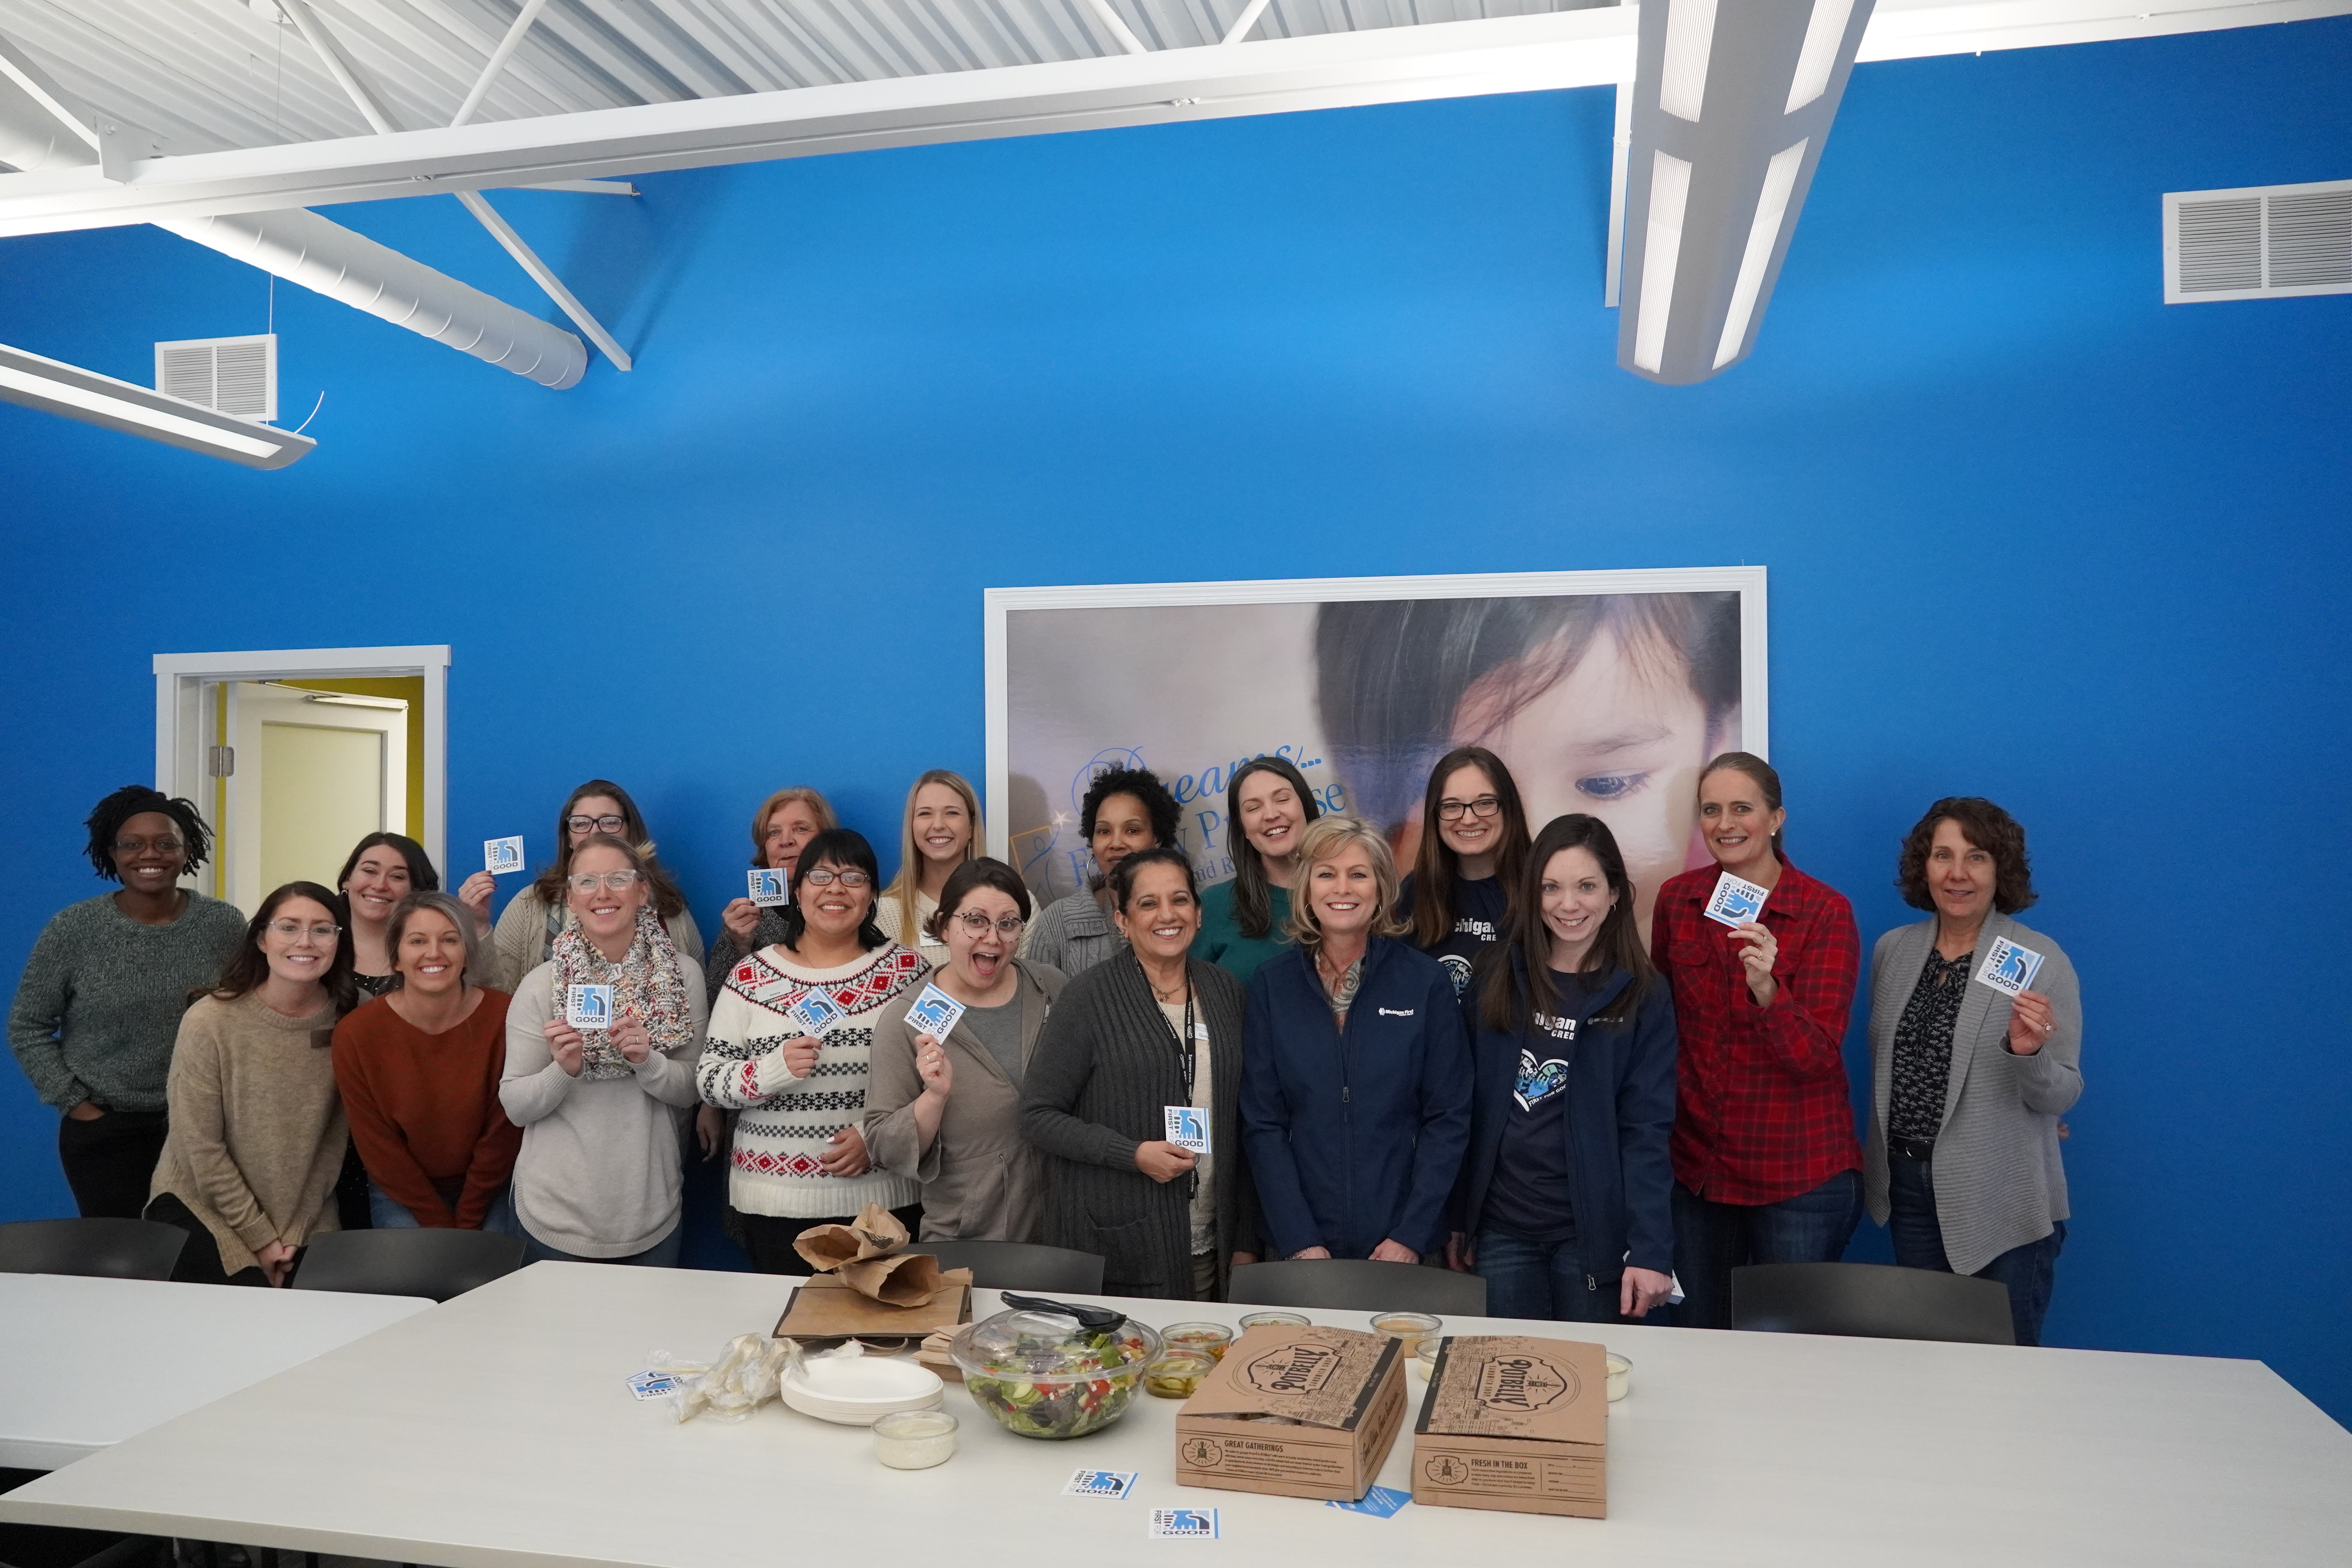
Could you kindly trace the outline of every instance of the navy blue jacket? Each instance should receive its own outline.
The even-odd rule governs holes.
[[[1479,976],[1463,1000],[1463,1017],[1471,1032],[1475,1082],[1469,1145],[1454,1201],[1454,1228],[1476,1237],[1525,1050],[1539,1061],[1566,1053],[1570,1065],[1567,1113],[1568,1168],[1580,1255],[1591,1278],[1604,1283],[1619,1279],[1626,1264],[1667,1274],[1674,1268],[1669,1138],[1675,1115],[1677,1034],[1670,986],[1654,979],[1632,1021],[1618,1027],[1593,1026],[1590,1016],[1609,1005],[1632,980],[1619,969],[1601,988],[1563,1007],[1563,1016],[1575,1018],[1573,1045],[1527,1019],[1516,1033],[1494,1033],[1479,1024],[1478,1008],[1486,986],[1505,981],[1524,986],[1525,960],[1514,950],[1507,963]]]
[[[1273,1258],[1320,1245],[1337,1258],[1364,1258],[1385,1238],[1425,1253],[1444,1246],[1446,1198],[1456,1178],[1469,1128],[1470,1059],[1453,984],[1439,962],[1399,941],[1371,937],[1344,1032],[1336,1024],[1310,951],[1293,948],[1261,965],[1250,983],[1244,1025],[1241,1118]]]

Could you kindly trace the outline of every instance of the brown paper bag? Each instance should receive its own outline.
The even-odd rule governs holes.
[[[879,1204],[868,1205],[850,1224],[814,1226],[795,1238],[795,1251],[819,1273],[832,1273],[854,1291],[886,1305],[907,1308],[925,1306],[944,1289],[970,1283],[968,1270],[943,1275],[934,1256],[900,1251],[909,1241],[905,1226]]]
[[[818,1272],[832,1272],[849,1262],[883,1257],[896,1252],[909,1240],[905,1227],[885,1206],[870,1203],[849,1225],[821,1225],[803,1231],[795,1238],[795,1251]]]

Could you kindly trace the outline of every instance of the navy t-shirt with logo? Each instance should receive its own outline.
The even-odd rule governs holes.
[[[1457,879],[1453,885],[1456,917],[1453,931],[1426,951],[1445,967],[1458,996],[1465,991],[1472,976],[1472,965],[1479,953],[1504,937],[1507,902],[1499,877],[1474,879]],[[1410,920],[1413,906],[1413,879],[1409,874],[1402,886],[1398,908],[1400,919]]]
[[[1572,1240],[1577,1234],[1565,1127],[1569,1075],[1581,1014],[1593,977],[1554,972],[1549,978],[1559,994],[1559,1014],[1538,1013],[1526,1037],[1485,1209],[1484,1223],[1528,1241],[1549,1247]]]

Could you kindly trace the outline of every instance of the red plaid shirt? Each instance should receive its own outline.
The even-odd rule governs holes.
[[[1720,873],[1712,864],[1681,873],[1663,884],[1655,902],[1652,929],[1653,960],[1671,984],[1678,1027],[1678,1108],[1670,1144],[1675,1176],[1687,1190],[1714,1202],[1759,1206],[1798,1195],[1861,1163],[1843,1054],[1859,966],[1859,936],[1849,903],[1840,893],[1785,862],[1761,917],[1779,944],[1773,973],[1779,987],[1771,1006],[1759,1007],[1748,988],[1734,933],[1702,913]]]

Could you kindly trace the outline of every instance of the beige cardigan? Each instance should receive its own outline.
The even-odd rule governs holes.
[[[347,1122],[337,1092],[329,1040],[336,1018],[329,1006],[308,1017],[290,1018],[266,1006],[257,993],[228,1001],[203,996],[188,1009],[180,1025],[167,1086],[169,1131],[149,1195],[172,1194],[205,1225],[218,1244],[224,1271],[231,1276],[256,1265],[256,1250],[276,1240],[299,1248],[315,1234],[338,1229],[334,1192],[348,1142]]]
[[[924,1089],[915,1065],[915,1031],[906,1016],[921,993],[916,986],[877,1015],[863,1132],[876,1164],[921,1182],[922,1240],[1041,1240],[1045,1196],[1043,1158],[1021,1131],[1021,1088],[1011,1082],[989,1049],[961,1022],[944,1043],[953,1067],[953,1088],[930,1149],[921,1150],[913,1107]],[[1033,961],[1015,958],[1024,1071],[1054,1000],[1067,982],[1060,971]]]

